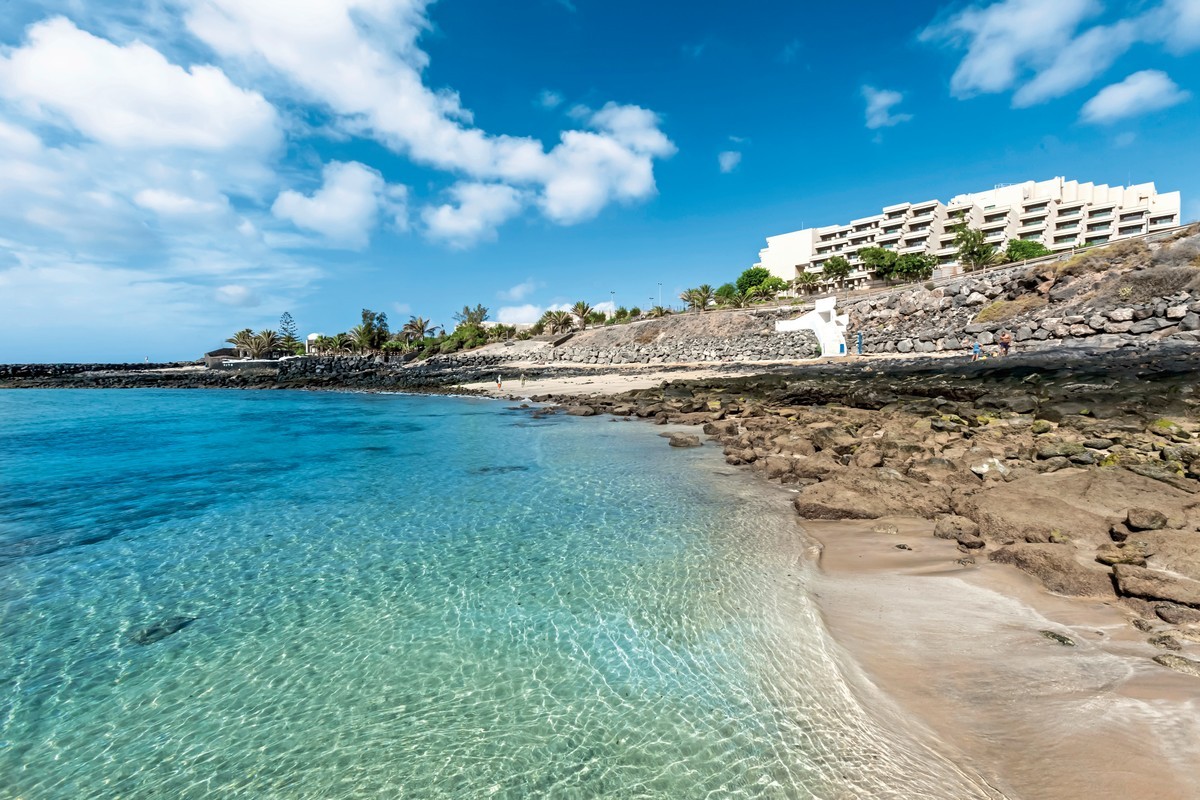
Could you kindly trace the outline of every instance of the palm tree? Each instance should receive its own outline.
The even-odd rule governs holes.
[[[580,330],[586,329],[588,318],[595,310],[585,301],[578,301],[572,307],[570,313],[576,317]]]
[[[564,310],[548,311],[545,316],[545,326],[552,334],[569,331],[572,327],[572,314]]]
[[[705,284],[695,288],[687,290],[680,295],[680,299],[684,301],[691,310],[701,311],[705,311],[714,298],[714,289],[709,285]]]
[[[252,349],[253,332],[250,328],[246,328],[239,331],[233,336],[224,340],[228,343],[232,344],[238,352],[239,357],[245,355],[249,355]]]
[[[425,338],[432,333],[433,328],[431,320],[418,316],[412,316],[408,322],[404,324],[400,332],[402,337],[409,342],[417,341]]]
[[[732,308],[744,308],[749,305],[752,298],[749,293],[737,292],[736,291],[731,294],[727,294],[720,297],[718,301],[723,307]]]
[[[328,337],[329,348],[331,352],[340,353],[348,353],[352,351],[354,347],[354,341],[345,333],[339,333],[332,337]]]
[[[282,341],[277,332],[273,330],[265,329],[252,337],[250,341],[250,353],[252,358],[262,358],[268,356],[275,350],[282,346]]]
[[[366,325],[360,324],[350,329],[348,335],[355,347],[364,352],[371,350],[375,333]]]
[[[661,318],[672,314],[671,310],[660,305],[655,305],[649,310],[648,315],[652,318]]]
[[[807,293],[814,291],[820,282],[820,277],[817,273],[805,271],[797,275],[793,282],[793,286],[796,291]]]

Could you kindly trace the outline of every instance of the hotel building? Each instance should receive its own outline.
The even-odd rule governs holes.
[[[829,258],[841,254],[854,268],[847,280],[848,284],[862,283],[870,277],[857,253],[860,249],[879,246],[901,254],[918,253],[935,255],[943,268],[957,265],[954,227],[960,223],[982,231],[998,251],[1003,251],[1011,239],[1038,241],[1052,251],[1101,244],[1180,225],[1181,198],[1179,191],[1158,194],[1152,182],[1125,187],[1068,181],[1059,176],[1047,181],[1002,185],[987,191],[955,196],[947,204],[937,200],[900,203],[883,208],[881,212],[842,224],[801,230],[769,237],[756,265],[789,282],[802,271],[819,272]]]

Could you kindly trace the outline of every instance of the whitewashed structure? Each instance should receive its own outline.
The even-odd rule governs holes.
[[[815,335],[821,348],[822,357],[835,356],[845,356],[847,352],[845,333],[848,323],[848,315],[838,315],[835,310],[836,297],[831,296],[815,300],[813,309],[795,319],[778,321],[774,324],[776,332],[789,332],[811,330]]]
[[[1158,193],[1153,182],[1123,187],[1055,179],[997,186],[987,191],[957,195],[946,204],[938,200],[899,203],[882,208],[881,212],[842,224],[800,230],[767,238],[767,247],[760,250],[758,266],[789,282],[803,271],[819,272],[827,260],[839,254],[855,268],[846,282],[851,285],[869,277],[857,253],[865,247],[881,247],[901,253],[933,254],[942,266],[957,264],[953,227],[961,222],[985,232],[988,241],[1002,251],[1011,239],[1035,240],[1054,251],[1099,244],[1180,225],[1181,192]]]

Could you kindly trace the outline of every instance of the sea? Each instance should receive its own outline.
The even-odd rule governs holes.
[[[723,462],[718,448],[672,449],[648,423],[554,415],[539,419],[507,402],[470,398],[320,392],[185,390],[0,390],[0,798],[963,798],[992,796],[933,736],[879,693],[827,633],[812,594],[809,545],[782,496]]]

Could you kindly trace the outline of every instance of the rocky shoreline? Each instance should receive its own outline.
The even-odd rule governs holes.
[[[598,415],[698,426],[710,441],[723,448],[726,461],[794,490],[793,507],[802,521],[918,517],[932,521],[933,536],[954,542],[959,552],[952,568],[970,569],[982,559],[1013,566],[1033,576],[1049,593],[1116,603],[1146,640],[1146,655],[1162,666],[1200,678],[1200,387],[1200,349],[1164,346],[1132,354],[1083,351],[1044,352],[978,362],[924,359],[875,365],[815,364],[767,375],[670,381],[657,388],[582,398],[575,394],[535,395],[531,414]],[[701,446],[701,435],[674,434],[669,443],[676,447]]]

